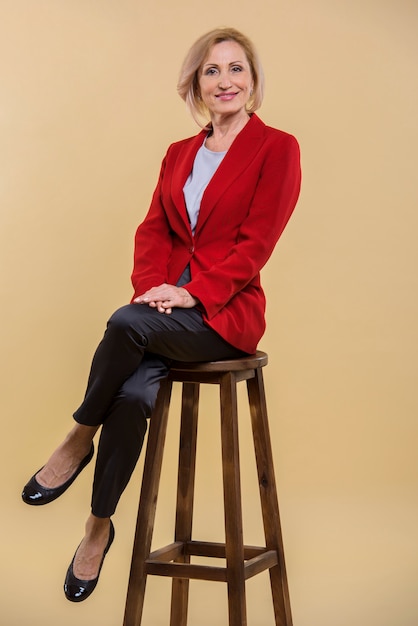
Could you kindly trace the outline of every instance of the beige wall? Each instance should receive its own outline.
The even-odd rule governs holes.
[[[66,496],[49,507],[31,510],[20,502],[20,488],[70,426],[69,417],[82,396],[91,355],[111,311],[129,299],[133,231],[146,210],[167,143],[196,132],[175,91],[178,68],[189,43],[210,27],[233,24],[255,39],[264,61],[268,83],[266,100],[260,113],[266,122],[294,133],[302,143],[304,186],[299,206],[263,277],[269,300],[267,333],[260,346],[271,354],[266,379],[295,626],[416,626],[418,619],[417,395],[415,382],[417,357],[417,204],[416,166],[417,126],[417,3],[413,0],[263,0],[200,1],[21,0],[0,0],[0,174],[1,334],[2,496],[0,588],[1,623],[5,625],[118,626],[122,621],[140,474],[139,466],[115,516],[116,540],[107,559],[97,591],[89,601],[77,607],[65,601],[61,589],[66,568],[81,536],[90,500],[91,466]],[[205,445],[199,465],[199,490],[196,530],[204,538],[221,534],[218,444],[207,442],[218,433],[212,410],[202,415]],[[225,587],[207,584],[193,588],[190,626],[226,625]],[[272,625],[267,579],[262,576],[248,584],[251,626]],[[150,581],[145,625],[158,626],[168,624],[168,581]],[[247,540],[260,541],[252,458],[244,468]],[[165,471],[157,540],[171,540],[172,471]],[[249,446],[247,415],[243,408],[243,446]],[[216,400],[208,390],[206,405],[215,410]]]

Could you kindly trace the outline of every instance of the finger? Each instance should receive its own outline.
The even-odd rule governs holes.
[[[133,302],[137,304],[147,304],[150,302],[150,298],[149,297],[139,296],[136,298],[135,298]]]

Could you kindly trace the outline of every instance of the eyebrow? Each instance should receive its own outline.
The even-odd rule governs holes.
[[[234,61],[229,63],[228,65],[232,66],[233,65],[240,64],[244,64],[244,61],[242,60],[237,60],[239,61]],[[212,63],[208,62],[210,63],[206,63],[201,67],[212,66],[212,67],[214,66],[218,67],[218,64],[216,63]]]

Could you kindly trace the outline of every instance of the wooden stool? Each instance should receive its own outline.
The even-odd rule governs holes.
[[[200,363],[174,363],[168,377],[161,384],[156,406],[150,424],[124,619],[124,626],[140,626],[143,608],[147,575],[173,577],[170,626],[187,626],[189,580],[194,579],[226,582],[228,591],[229,626],[246,626],[245,580],[269,568],[276,626],[292,626],[292,622],[272,455],[262,371],[267,362],[267,355],[259,350],[254,356],[231,360]],[[199,392],[200,383],[218,384],[220,388],[222,452],[225,527],[225,543],[215,543],[192,540],[192,526]],[[176,520],[174,542],[150,553],[172,385],[173,381],[183,383]],[[244,546],[242,517],[239,456],[237,402],[237,382],[247,380],[247,385],[261,499],[261,503],[266,547]],[[214,557],[226,559],[226,567],[192,564],[190,556]]]

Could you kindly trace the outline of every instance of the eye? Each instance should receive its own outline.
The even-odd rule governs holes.
[[[216,74],[217,72],[216,68],[212,67],[210,67],[205,71],[205,75],[211,76]]]
[[[241,66],[237,65],[233,66],[232,65],[231,71],[235,73],[243,71],[243,68]]]

